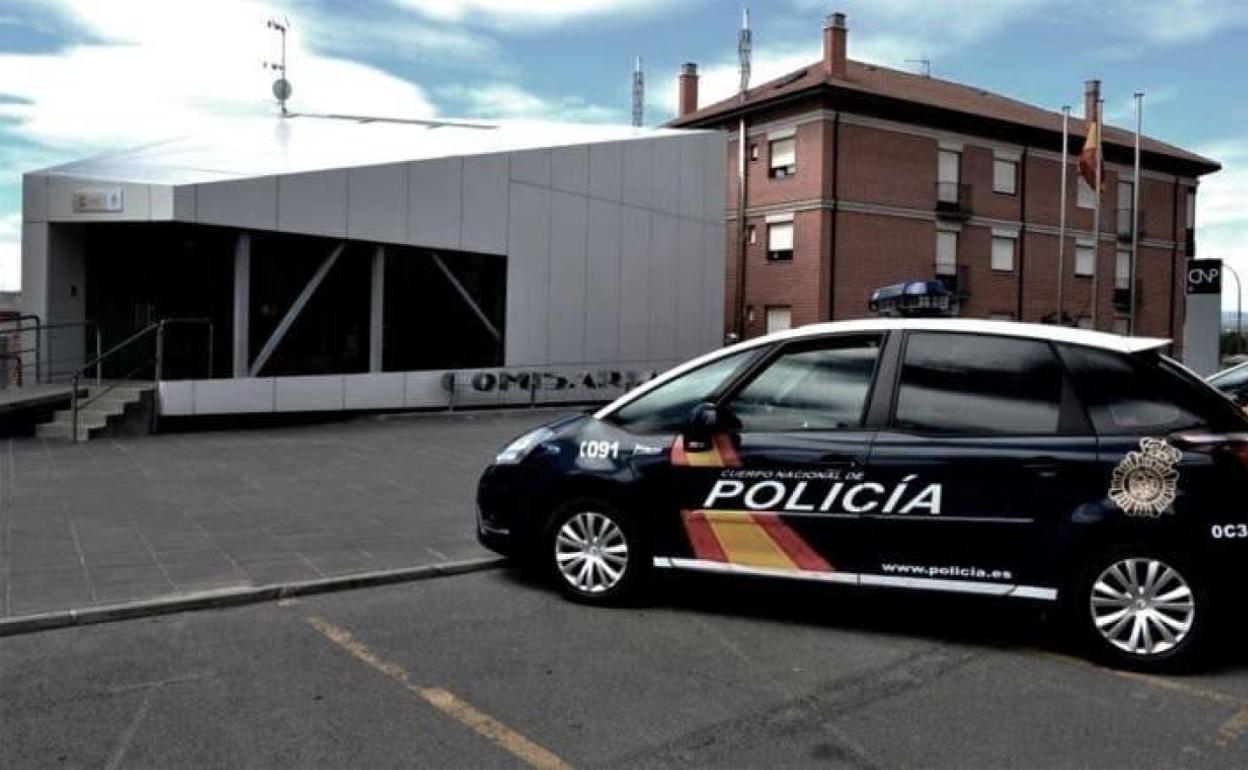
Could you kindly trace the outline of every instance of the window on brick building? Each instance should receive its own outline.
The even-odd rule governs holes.
[[[957,274],[957,257],[958,233],[954,231],[941,231],[936,232],[936,276],[953,276]]]
[[[783,138],[772,139],[769,144],[770,166],[770,175],[774,178],[786,178],[795,175],[797,166],[795,137],[790,136]]]
[[[757,143],[750,143],[750,149],[749,153],[751,161],[757,161],[759,158],[759,148]]]
[[[1077,328],[1084,329],[1092,329],[1092,322],[1090,316],[1080,316],[1076,321]]]
[[[755,225],[747,225],[747,240],[749,244],[753,245],[757,243],[757,229]]]
[[[791,328],[791,306],[767,306],[766,311],[766,333],[772,333],[787,330]]]
[[[1075,274],[1078,276],[1089,276],[1093,275],[1095,268],[1095,252],[1094,247],[1090,244],[1085,245],[1081,244],[1076,246],[1075,263]]]
[[[1094,209],[1096,205],[1096,195],[1092,188],[1082,176],[1077,176],[1077,203],[1078,207],[1088,209]]]
[[[1125,336],[1129,334],[1130,326],[1130,319],[1126,317],[1116,317],[1113,322],[1112,332],[1116,334]]]
[[[993,166],[993,190],[997,193],[1012,195],[1016,194],[1017,188],[1017,174],[1018,166],[1017,162],[1011,160],[995,159]]]
[[[955,150],[941,149],[938,156],[938,182],[937,189],[938,201],[944,203],[959,203],[959,190],[961,153]]]
[[[1014,271],[1015,244],[1016,239],[1012,237],[994,236],[992,240],[991,269],[995,271]]]
[[[1114,287],[1118,290],[1127,290],[1131,288],[1131,254],[1130,250],[1118,250],[1116,254],[1115,269],[1115,278]]]
[[[792,220],[785,222],[774,222],[768,224],[768,258],[772,260],[792,260],[794,248],[794,228]]]

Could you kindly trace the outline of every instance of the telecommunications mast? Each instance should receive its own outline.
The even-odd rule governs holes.
[[[264,67],[278,73],[278,77],[272,84],[272,95],[277,99],[282,117],[288,115],[287,102],[291,95],[293,90],[290,82],[287,77],[286,44],[287,33],[290,26],[287,17],[280,22],[274,19],[269,19],[266,23],[266,28],[278,32],[280,39],[280,62],[264,62]]]
[[[642,127],[644,120],[644,76],[641,57],[636,57],[632,83],[632,123],[634,127]]]

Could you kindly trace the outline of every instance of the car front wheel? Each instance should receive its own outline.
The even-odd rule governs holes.
[[[645,555],[642,539],[630,521],[611,506],[591,500],[564,507],[554,518],[549,531],[548,552],[556,579],[565,595],[579,601],[600,604],[618,603],[635,595],[645,573]]]
[[[1201,644],[1210,608],[1197,570],[1170,557],[1144,553],[1126,553],[1105,557],[1095,562],[1088,571],[1076,599],[1088,638],[1102,656],[1115,664],[1142,670],[1166,670],[1191,665]]]

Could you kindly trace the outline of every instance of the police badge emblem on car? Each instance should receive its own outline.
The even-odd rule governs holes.
[[[1176,497],[1179,474],[1175,467],[1182,460],[1182,452],[1162,439],[1145,438],[1140,441],[1140,450],[1128,453],[1114,470],[1109,491],[1109,498],[1127,515],[1155,518],[1170,509]]]

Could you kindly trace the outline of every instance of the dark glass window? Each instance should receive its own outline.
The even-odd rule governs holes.
[[[1206,385],[1157,354],[1133,356],[1078,346],[1061,346],[1061,354],[1075,378],[1076,389],[1098,433],[1109,435],[1155,434],[1196,427],[1243,429],[1234,408]]]
[[[879,340],[873,337],[822,342],[819,347],[782,354],[741,390],[728,404],[733,414],[740,422],[744,431],[758,432],[765,431],[832,430],[860,427],[879,353]]]
[[[694,408],[709,399],[738,372],[761,352],[757,348],[727,356],[700,367],[660,386],[618,410],[611,418],[613,422],[636,432],[677,430],[687,424]]]
[[[898,429],[927,433],[1049,435],[1058,433],[1063,384],[1062,370],[1048,343],[1042,341],[968,334],[918,333],[908,336],[896,409],[895,424]]]
[[[1234,394],[1242,393],[1248,390],[1248,363],[1225,370],[1210,378],[1209,382],[1221,391]]]

